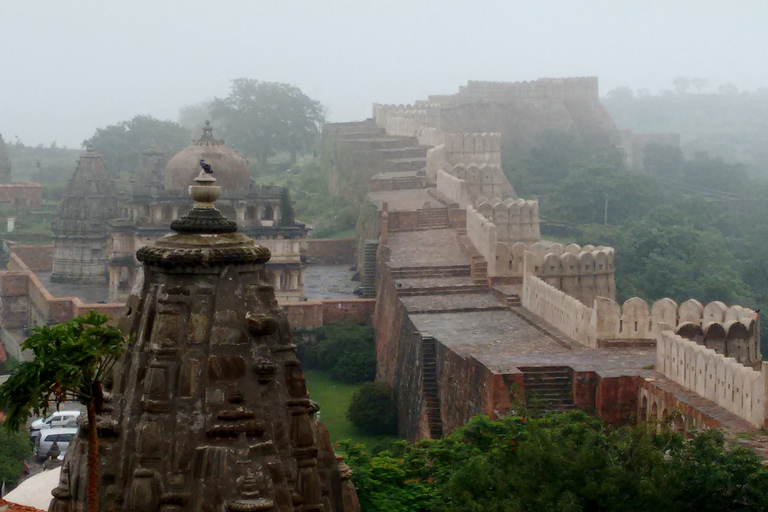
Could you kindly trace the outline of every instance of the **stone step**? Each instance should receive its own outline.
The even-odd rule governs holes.
[[[451,276],[458,277],[470,275],[470,269],[468,265],[459,265],[455,266],[414,267],[404,267],[393,269],[391,273],[393,279],[417,278],[422,277],[447,277]]]
[[[389,159],[412,158],[421,158],[426,159],[426,154],[427,148],[419,146],[409,146],[407,147],[381,149],[380,151],[385,158]]]
[[[398,289],[398,295],[403,296],[434,295],[461,294],[464,293],[479,293],[485,291],[488,287],[484,284],[475,284],[471,285],[433,288],[434,287],[422,288],[418,288]]]
[[[396,159],[387,159],[384,161],[388,168],[394,171],[417,171],[426,167],[426,158],[398,158]]]

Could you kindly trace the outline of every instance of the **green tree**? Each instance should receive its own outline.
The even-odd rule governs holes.
[[[34,355],[33,359],[19,365],[0,388],[0,407],[7,410],[6,428],[10,431],[16,431],[24,425],[32,412],[38,415],[45,414],[51,405],[59,406],[64,401],[76,401],[86,405],[88,424],[88,482],[87,495],[89,512],[98,512],[98,453],[99,447],[96,424],[96,415],[102,411],[104,398],[102,385],[125,348],[126,343],[118,328],[106,325],[107,317],[92,311],[85,318],[81,317],[49,327],[43,326],[34,329],[32,335],[23,342],[22,349],[31,351]]]
[[[354,383],[370,381],[374,379],[376,362],[374,338],[372,328],[353,324],[346,322],[341,322],[317,328],[314,332],[315,342],[301,348],[300,356],[305,367],[327,371],[334,380],[347,383]]]
[[[396,434],[397,410],[392,386],[382,381],[364,383],[354,394],[347,413],[347,418],[362,434],[373,435]]]
[[[171,121],[162,121],[146,115],[137,115],[130,120],[107,126],[106,128],[99,128],[91,138],[84,141],[83,146],[90,145],[103,156],[106,170],[114,174],[125,172],[134,173],[141,153],[149,147],[154,146],[171,156],[190,144],[190,132],[185,128]]]
[[[694,225],[678,210],[669,206],[663,206],[651,212],[641,220],[627,223],[618,227],[581,226],[581,242],[611,246],[616,249],[616,280],[617,294],[621,301],[636,295],[650,301],[668,297],[679,302],[694,298],[704,303],[717,299],[728,304],[751,304],[755,299],[737,269],[737,263],[727,245],[727,241],[720,231],[712,227]]]
[[[644,174],[627,172],[610,164],[584,162],[574,166],[573,170],[561,181],[553,193],[548,196],[542,212],[557,220],[578,224],[602,224],[607,220],[607,224],[621,224],[631,219],[636,219],[643,216],[660,203],[661,197],[659,186],[654,178]]]
[[[27,433],[22,431],[10,432],[5,429],[0,429],[0,483],[4,482],[11,484],[15,483],[19,477],[24,471],[24,466],[23,461],[30,455],[32,450]]]
[[[307,150],[317,136],[324,121],[324,110],[319,102],[308,97],[298,88],[288,84],[273,82],[264,82],[253,79],[241,78],[232,81],[230,93],[226,98],[215,98],[210,105],[211,116],[222,128],[225,138],[239,150],[256,157],[262,165],[266,165],[268,157],[276,151],[287,151],[291,153],[292,163],[299,151]]]
[[[611,428],[580,411],[535,418],[508,417],[494,422],[483,416],[476,417],[444,439],[423,441],[415,444],[396,442],[391,449],[375,454],[367,454],[358,446],[342,443],[341,449],[353,471],[353,478],[363,510],[375,512],[481,512],[573,511],[626,512],[761,511],[768,507],[768,474],[755,454],[744,448],[727,446],[720,431],[712,430],[694,434],[690,442],[663,426],[641,424],[635,427]]]

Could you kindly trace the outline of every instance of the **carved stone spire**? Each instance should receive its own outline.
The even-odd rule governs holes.
[[[68,184],[55,216],[52,221],[52,230],[54,234],[52,280],[85,283],[106,283],[108,253],[107,255],[108,221],[117,217],[116,196],[113,181],[104,168],[103,158],[90,147],[86,152],[81,155],[76,169]]]
[[[100,416],[100,497],[103,510],[123,510],[135,512],[262,511],[352,512],[358,510],[348,475],[328,453],[333,453],[324,428],[315,420],[286,316],[276,301],[264,267],[271,253],[241,232],[214,207],[221,190],[212,176],[202,173],[188,189],[196,204],[188,215],[172,223],[173,233],[139,250],[136,255],[143,264],[143,276],[129,299],[123,325],[135,339],[120,363],[111,392],[110,413]],[[82,510],[85,498],[87,425],[73,448],[71,444],[52,507],[62,511]]]

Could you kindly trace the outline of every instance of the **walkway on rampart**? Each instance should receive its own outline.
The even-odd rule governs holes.
[[[394,268],[401,267],[441,267],[455,265],[468,265],[467,260],[461,251],[457,238],[456,230],[448,229],[436,229],[438,230],[412,231],[390,233],[387,245],[391,252],[390,259],[390,267]]]
[[[763,458],[768,460],[768,440],[748,422],[720,406],[681,387],[654,370],[656,347],[640,343],[624,343],[598,348],[585,347],[519,304],[520,285],[502,279],[492,285],[483,270],[487,262],[476,254],[460,225],[458,229],[426,227],[412,222],[401,222],[396,229],[388,230],[385,253],[389,284],[384,284],[377,308],[387,312],[379,317],[382,340],[379,356],[385,375],[401,393],[416,397],[413,404],[402,406],[409,437],[436,436],[456,428],[474,414],[492,414],[510,409],[516,388],[547,407],[579,407],[590,410],[610,424],[622,424],[652,412],[647,397],[653,397],[656,419],[674,421],[674,427],[686,431],[708,427],[725,427],[729,432],[729,441],[751,447]],[[421,209],[424,202],[437,200],[425,189],[371,192],[368,199],[379,208],[387,201],[390,221],[405,212]],[[403,329],[396,338],[390,337],[391,321]],[[416,368],[417,378],[409,373]]]
[[[426,189],[409,189],[405,190],[399,190],[385,191],[369,192],[368,199],[381,210],[382,203],[387,202],[389,211],[414,211],[423,208],[424,204],[429,202],[436,207],[442,206],[439,201],[430,195]]]
[[[432,336],[462,356],[475,358],[492,372],[501,374],[517,372],[519,367],[536,366],[567,366],[576,371],[593,371],[602,376],[619,376],[652,375],[652,371],[642,369],[653,364],[655,359],[655,349],[650,347],[593,349],[583,347],[574,341],[563,342],[564,335],[553,336],[548,333],[557,331],[550,326],[537,326],[514,313],[494,296],[487,287],[479,291],[468,277],[446,275],[442,277],[395,277],[396,288],[404,293],[400,298],[414,324],[423,335]],[[457,231],[450,229],[389,233],[390,266],[394,277],[408,269],[444,269],[469,265],[457,240]],[[409,196],[412,191],[397,191],[389,194]],[[420,286],[425,291],[421,294],[411,296]],[[449,288],[445,293],[441,288]]]

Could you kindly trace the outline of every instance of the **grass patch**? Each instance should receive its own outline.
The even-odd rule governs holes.
[[[308,390],[311,398],[321,405],[320,419],[328,429],[332,442],[346,439],[365,445],[368,450],[383,442],[396,440],[393,436],[372,436],[360,435],[346,418],[346,413],[354,393],[362,384],[345,384],[334,381],[325,372],[317,370],[305,370],[304,374]]]

